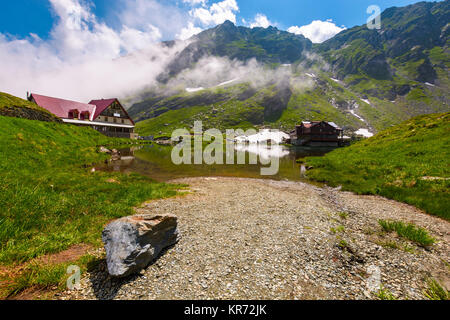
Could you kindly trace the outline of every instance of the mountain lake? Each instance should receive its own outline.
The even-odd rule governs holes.
[[[124,149],[119,150],[121,154],[122,159],[118,161],[110,161],[106,163],[97,165],[94,170],[107,171],[115,171],[125,173],[138,173],[150,177],[155,180],[161,182],[165,182],[174,179],[189,177],[233,177],[281,180],[300,181],[307,181],[305,174],[306,170],[305,166],[296,161],[309,156],[323,156],[335,148],[328,148],[289,147],[284,145],[278,145],[262,147],[255,144],[237,144],[234,152],[235,164],[220,164],[208,165],[204,163],[200,165],[188,164],[175,165],[171,160],[172,147],[152,144],[143,146]],[[265,176],[261,175],[261,168],[271,166],[261,164],[260,159],[262,158],[266,163],[277,157],[279,161],[279,170],[277,175]],[[237,164],[237,152],[245,152],[246,164]],[[258,163],[255,165],[249,163],[249,154],[258,155]]]

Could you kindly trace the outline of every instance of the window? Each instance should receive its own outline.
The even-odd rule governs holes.
[[[82,112],[80,116],[80,120],[89,120],[90,116],[90,113],[87,111],[83,111],[85,112]]]
[[[70,110],[68,113],[69,120],[70,119],[79,119],[79,111],[77,110]]]

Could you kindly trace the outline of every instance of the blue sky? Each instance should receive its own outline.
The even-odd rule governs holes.
[[[301,26],[309,24],[314,20],[320,20],[325,21],[331,18],[337,26],[351,27],[365,23],[368,16],[366,9],[369,5],[376,4],[383,10],[392,6],[403,6],[417,2],[417,0],[294,0],[237,0],[239,11],[235,12],[237,24],[244,25],[242,18],[249,22],[258,14],[264,14],[271,23],[285,30],[292,26]],[[17,37],[25,37],[33,33],[44,39],[48,38],[56,18],[49,0],[16,0],[12,1],[3,1],[0,13],[0,33],[13,35]],[[116,29],[120,28],[122,24],[117,16],[123,7],[122,0],[91,0],[93,12],[99,20]],[[178,9],[180,13],[186,13],[193,8],[181,0],[160,0],[161,5],[168,4]],[[176,35],[177,29],[172,32],[165,32],[163,36],[166,40]],[[205,5],[209,6],[223,0],[205,1]],[[147,18],[150,23],[156,18],[150,13]],[[208,26],[199,25],[200,28]]]

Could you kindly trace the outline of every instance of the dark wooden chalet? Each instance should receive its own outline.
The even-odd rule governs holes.
[[[313,146],[334,147],[338,147],[343,137],[343,130],[334,123],[333,122],[317,121],[310,122],[302,122],[302,124],[296,126],[295,130],[290,133],[291,144],[298,146]]]
[[[87,126],[91,127],[107,136],[114,137],[137,139],[137,134],[134,133],[135,126],[134,122],[117,99],[109,99],[93,100],[88,104],[40,95],[32,93],[28,96],[28,100],[47,110],[60,118],[63,122],[79,126]]]

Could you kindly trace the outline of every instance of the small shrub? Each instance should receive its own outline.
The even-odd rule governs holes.
[[[380,300],[398,300],[392,293],[389,289],[385,288],[382,286],[381,286],[379,291],[375,294]]]
[[[450,298],[449,292],[439,284],[436,280],[432,279],[428,279],[428,288],[423,292],[426,297],[431,300],[449,300]]]
[[[348,217],[348,213],[344,212],[341,212],[337,215],[340,215],[338,216],[344,220],[346,220]]]
[[[330,229],[331,233],[335,234],[337,233],[341,233],[345,231],[345,227],[341,225],[342,226],[339,226],[336,228],[333,227]]]
[[[424,247],[432,246],[436,241],[433,237],[431,237],[426,229],[418,227],[411,223],[407,224],[403,222],[399,221],[393,221],[379,220],[379,223],[383,230],[387,232],[395,232],[401,237],[405,238],[418,244]]]
[[[348,248],[348,244],[345,240],[341,240],[338,245],[339,248],[343,250],[347,248]]]

